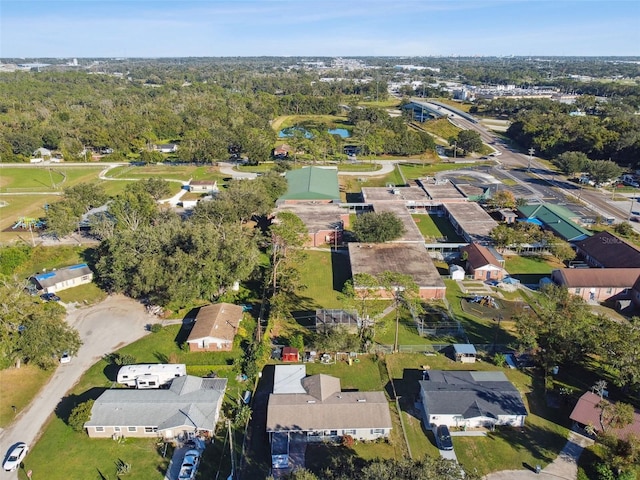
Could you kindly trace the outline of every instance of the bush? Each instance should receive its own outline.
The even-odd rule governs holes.
[[[162,329],[162,324],[158,323],[155,323],[150,326],[150,331],[153,333],[159,333]]]
[[[69,417],[68,422],[69,426],[76,432],[82,432],[84,429],[84,424],[90,419],[91,415],[91,410],[94,403],[93,398],[76,406],[72,411]]]

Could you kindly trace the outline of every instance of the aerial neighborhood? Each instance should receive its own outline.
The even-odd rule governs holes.
[[[640,478],[640,76],[637,57],[309,56],[209,57],[176,58],[0,58],[0,394],[0,446],[7,478],[90,479],[373,479],[438,478],[446,480],[544,478],[619,480]]]

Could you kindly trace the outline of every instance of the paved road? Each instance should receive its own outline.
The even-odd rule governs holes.
[[[75,385],[87,369],[103,356],[144,336],[147,332],[144,326],[154,322],[154,317],[149,316],[142,304],[121,295],[115,295],[94,306],[78,309],[70,308],[67,318],[68,323],[78,330],[84,343],[77,355],[69,364],[59,366],[49,381],[41,390],[28,407],[19,414],[15,422],[0,433],[0,454],[3,458],[9,447],[20,440],[31,446],[35,443],[48,419],[66,393]],[[3,474],[3,478],[17,478],[17,473]],[[25,467],[29,469],[29,455],[25,461]]]
[[[557,458],[546,467],[538,474],[531,470],[512,470],[496,472],[485,476],[483,480],[535,480],[552,479],[575,480],[577,476],[577,462],[584,448],[594,442],[592,440],[572,431],[565,446]],[[530,467],[535,469],[535,466]]]
[[[406,160],[397,159],[399,160],[374,160],[370,163],[376,163],[382,166],[380,169],[373,171],[339,171],[338,175],[363,177],[366,176],[380,176],[390,174],[395,168],[395,164]],[[222,174],[232,177],[234,179],[253,179],[257,177],[257,173],[241,172],[234,169],[235,164],[226,162],[219,162],[218,165]],[[370,161],[361,161],[358,163],[367,163]]]

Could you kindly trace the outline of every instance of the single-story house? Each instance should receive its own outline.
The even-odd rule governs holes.
[[[299,169],[287,171],[285,175],[288,187],[287,192],[278,199],[276,204],[289,203],[309,202],[322,203],[340,203],[340,197],[337,168],[333,167],[332,168],[311,166]]]
[[[305,365],[276,365],[274,375],[274,389],[268,400],[266,429],[271,440],[274,433],[302,434],[304,439],[309,442],[317,442],[325,440],[336,440],[348,434],[357,440],[372,440],[389,437],[392,425],[388,401],[383,391],[368,392],[350,391],[341,391],[340,379],[332,376],[321,374],[306,376]]]
[[[616,300],[618,296],[628,294],[636,282],[640,274],[640,268],[564,268],[555,270],[551,274],[552,281],[558,285],[567,288],[570,293],[581,297],[585,300],[591,302],[603,302],[609,300]]]
[[[589,266],[597,268],[640,268],[640,249],[611,233],[607,231],[602,231],[590,237],[575,243],[576,252]]]
[[[243,307],[227,303],[217,303],[219,304],[208,305],[200,308],[195,318],[195,323],[187,339],[190,351],[230,351],[240,322],[243,316]]]
[[[282,361],[285,362],[294,362],[296,363],[300,361],[300,357],[298,349],[293,347],[287,346],[288,347],[283,347],[282,352]]]
[[[475,363],[476,359],[477,352],[473,344],[453,344],[453,348],[454,352],[455,360],[462,363]]]
[[[154,150],[159,152],[162,153],[174,153],[178,151],[178,145],[174,143],[168,143],[170,144],[166,144],[154,145]]]
[[[189,191],[193,193],[198,193],[213,194],[219,191],[216,180],[191,180],[188,185]]]
[[[423,421],[425,428],[430,429],[435,425],[443,424],[452,427],[487,427],[492,428],[497,425],[524,426],[527,411],[520,393],[501,371],[451,371],[431,370],[426,372],[426,379],[419,381],[420,393],[423,409]]]
[[[288,157],[290,152],[294,150],[293,149],[290,145],[286,144],[286,143],[276,147],[273,152],[273,156],[277,158],[286,158]]]
[[[466,254],[466,267],[468,272],[475,280],[500,280],[508,274],[504,269],[502,264],[490,250],[486,247],[476,243],[472,243],[460,249],[463,259]]]
[[[32,276],[28,279],[38,290],[42,290],[45,293],[55,293],[70,288],[89,283],[93,280],[93,273],[86,263],[83,263],[63,268],[57,269]]]
[[[360,273],[376,276],[388,271],[399,273],[409,276],[419,287],[419,296],[423,299],[440,299],[445,297],[446,287],[432,259],[423,244],[413,243],[389,243],[367,244],[350,242],[348,247],[351,269],[354,276]],[[394,292],[386,290],[382,286],[373,293],[379,298],[394,298]],[[356,282],[354,286],[357,291],[368,287],[359,286]]]
[[[369,318],[361,319],[355,310],[325,309],[317,309],[315,315],[315,332],[326,332],[338,327],[342,327],[353,333],[357,332],[362,326],[368,326],[372,324],[372,322]]]
[[[601,433],[603,429],[601,422],[601,417],[602,407],[598,405],[602,402],[609,405],[613,402],[606,399],[601,399],[600,395],[590,392],[586,392],[580,397],[569,418],[583,427],[589,426],[593,428],[596,432]],[[604,425],[608,432],[621,439],[626,438],[630,433],[640,437],[640,411],[635,408],[632,423],[622,428],[609,428],[609,425]]]
[[[44,147],[41,147],[37,149],[32,154],[34,158],[39,158],[45,160],[49,160],[52,156],[52,151]]]
[[[168,389],[141,390],[137,389],[109,389],[99,396],[92,407],[90,420],[83,424],[90,438],[136,437],[161,437],[165,439],[180,437],[189,437],[196,434],[207,436],[213,436],[219,416],[227,384],[227,378],[203,378],[186,375],[175,378]]]
[[[544,226],[542,227],[551,230],[557,236],[568,242],[575,242],[583,240],[591,236],[591,232],[581,227],[577,222],[579,216],[565,207],[552,204],[532,204],[518,207],[518,213],[522,220]]]

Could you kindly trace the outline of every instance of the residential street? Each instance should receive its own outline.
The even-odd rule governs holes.
[[[13,424],[0,433],[0,451],[3,459],[10,446],[20,441],[26,442],[30,447],[34,444],[47,420],[63,397],[78,381],[87,369],[104,355],[135,341],[148,333],[144,326],[155,321],[140,303],[121,295],[114,295],[109,297],[99,304],[89,307],[77,309],[71,307],[66,320],[79,331],[83,344],[77,356],[68,364],[58,366],[57,370],[30,405],[21,413]],[[3,474],[3,478],[18,478],[16,472]],[[29,454],[25,460],[25,467],[29,469]],[[39,478],[38,473],[34,471],[34,477]]]

